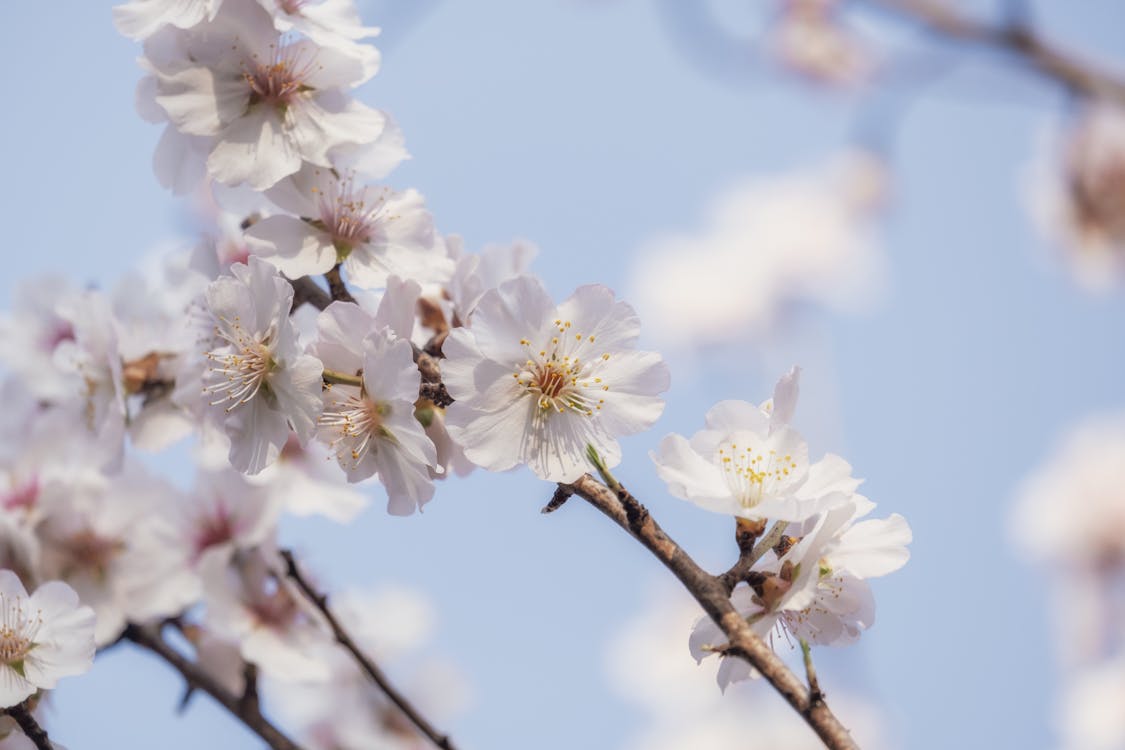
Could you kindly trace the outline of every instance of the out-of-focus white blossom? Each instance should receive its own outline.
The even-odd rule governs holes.
[[[825,168],[767,178],[755,178],[724,192],[714,202],[707,225],[696,234],[658,237],[644,244],[633,256],[630,293],[654,337],[666,344],[696,347],[742,341],[768,334],[791,308],[804,305],[822,306],[832,309],[855,309],[868,305],[880,286],[884,259],[875,238],[871,218],[885,188],[885,168],[869,153],[850,153]]]
[[[735,747],[759,749],[811,750],[824,746],[803,720],[791,711],[780,709],[781,703],[767,686],[750,682],[731,686],[723,695],[714,690],[714,672],[696,664],[683,647],[684,634],[699,615],[699,607],[686,592],[665,585],[651,590],[643,609],[634,615],[607,644],[606,663],[612,686],[621,697],[644,712],[641,728],[624,743],[624,750],[728,750]],[[836,684],[833,675],[821,675],[822,685],[830,694],[832,710],[842,720],[861,747],[875,749],[887,746],[883,719],[873,705]]]
[[[1125,109],[1113,104],[1102,103],[1088,106],[1064,134],[1046,140],[1027,173],[1027,191],[1034,216],[1046,234],[1062,246],[1070,272],[1081,285],[1090,290],[1103,292],[1119,287],[1125,279]]]

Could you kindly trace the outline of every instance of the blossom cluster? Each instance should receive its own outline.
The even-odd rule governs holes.
[[[8,371],[0,395],[0,554],[0,609],[48,580],[28,601],[43,612],[42,624],[11,620],[1,659],[35,688],[44,688],[138,624],[174,623],[194,648],[196,663],[237,696],[245,687],[247,668],[279,684],[313,686],[330,699],[309,722],[311,747],[358,747],[396,740],[395,724],[335,645],[322,611],[289,578],[277,538],[282,514],[320,514],[345,523],[364,508],[370,484],[379,482],[392,515],[411,515],[432,500],[441,481],[481,468],[499,472],[526,465],[545,482],[572,483],[588,472],[591,450],[607,468],[622,461],[618,438],[648,429],[660,418],[671,373],[659,354],[638,349],[640,318],[605,285],[586,284],[558,303],[529,268],[536,251],[524,242],[466,253],[459,237],[439,232],[420,192],[380,183],[406,155],[401,135],[388,115],[355,100],[351,92],[377,72],[380,59],[350,0],[311,3],[282,0],[133,0],[114,9],[119,30],[144,44],[136,103],[142,116],[165,127],[153,160],[157,179],[176,193],[194,192],[216,207],[214,235],[190,251],[176,252],[111,289],[82,289],[54,277],[28,284],[0,324],[0,361]],[[852,642],[873,620],[873,601],[865,580],[903,565],[911,532],[901,517],[861,521],[873,509],[845,461],[832,455],[812,464],[802,437],[789,425],[798,392],[794,370],[765,405],[720,402],[693,440],[670,435],[653,457],[672,494],[752,524],[776,520],[783,532],[733,597],[762,635],[778,627],[811,644]],[[194,457],[195,480],[185,489],[154,475],[142,456],[186,444]],[[64,671],[40,675],[33,655],[50,653],[34,633],[56,633]],[[691,639],[695,650],[722,637],[704,621]],[[720,677],[722,684],[739,677],[729,659]]]
[[[906,563],[912,532],[904,518],[896,513],[884,519],[868,519],[876,504],[857,492],[861,480],[853,478],[851,465],[833,453],[811,462],[807,443],[790,423],[796,409],[799,373],[796,367],[778,381],[773,397],[759,405],[741,401],[721,401],[706,414],[706,427],[689,439],[675,433],[666,437],[652,457],[671,494],[715,512],[732,516],[760,532],[771,518],[775,524],[762,543],[769,545],[742,578],[745,585],[733,589],[732,602],[759,636],[772,640],[774,633],[812,645],[848,645],[874,623],[875,604],[867,579],[892,573]],[[689,642],[692,653],[700,662],[726,641],[718,625],[705,615],[697,621]],[[752,676],[752,668],[743,660],[724,658],[717,675],[720,688]]]

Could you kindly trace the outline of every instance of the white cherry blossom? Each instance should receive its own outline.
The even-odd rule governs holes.
[[[851,467],[843,459],[831,454],[816,462],[810,462],[808,447],[801,435],[787,423],[795,406],[797,369],[778,382],[774,399],[760,406],[740,401],[722,401],[706,414],[706,427],[689,439],[677,434],[668,435],[651,455],[658,474],[667,484],[670,493],[712,511],[752,519],[771,519],[797,522],[849,501],[861,481],[851,477]]]
[[[41,689],[53,689],[61,677],[81,674],[92,666],[95,650],[94,636],[95,616],[89,607],[80,605],[78,596],[72,588],[60,581],[51,581],[41,585],[30,597],[18,576],[10,570],[0,570],[0,707],[14,706]]]
[[[290,425],[303,443],[312,437],[321,408],[321,364],[316,358],[302,353],[298,345],[297,334],[288,316],[294,291],[270,264],[251,256],[249,265],[236,264],[231,267],[232,276],[217,279],[207,287],[204,319],[211,328],[203,342],[204,359],[195,364],[202,373],[182,373],[177,396],[182,401],[200,403],[229,436],[231,464],[244,473],[255,474],[276,460],[289,435]]]
[[[271,189],[268,194],[275,203],[296,216],[279,215],[267,217],[247,229],[246,237],[252,248],[291,278],[324,273],[340,262],[349,281],[362,288],[382,288],[392,274],[407,278],[425,278],[441,270],[446,278],[452,273],[452,264],[445,256],[435,234],[432,218],[424,206],[422,196],[415,191],[396,192],[385,187],[361,186],[352,172],[338,177],[333,170],[307,166],[300,172]]]
[[[216,180],[229,185],[247,183],[256,190],[267,189],[308,162],[324,167],[331,166],[330,151],[343,146],[370,146],[378,141],[385,127],[385,116],[348,97],[347,90],[365,81],[370,75],[360,60],[305,39],[289,40],[276,31],[269,13],[253,0],[226,0],[213,21],[176,34],[176,53],[146,43],[146,65],[154,77],[153,98],[179,133],[188,136],[209,138],[207,172]]]
[[[587,445],[593,446],[609,467],[620,462],[620,450],[616,437],[645,430],[662,414],[663,401],[658,395],[669,387],[669,371],[658,354],[634,350],[641,324],[630,306],[615,300],[612,290],[598,284],[581,287],[559,306],[553,303],[538,279],[524,276],[505,283],[481,297],[471,327],[454,329],[444,343],[443,381],[455,401],[446,412],[446,426],[472,462],[496,472],[527,463],[540,478],[554,482],[572,482],[588,470]]]
[[[331,448],[350,481],[359,481],[377,473],[388,492],[388,511],[396,515],[407,515],[430,500],[435,492],[429,470],[436,462],[435,447],[414,415],[420,378],[409,340],[396,337],[389,327],[378,325],[379,315],[371,316],[355,304],[336,302],[329,306],[318,319],[318,339],[312,348],[328,370],[352,375],[361,374],[362,387],[335,383],[324,391],[324,410],[319,422],[318,435]],[[381,312],[394,304],[389,294],[380,307]],[[418,291],[415,284],[412,297],[416,299]]]

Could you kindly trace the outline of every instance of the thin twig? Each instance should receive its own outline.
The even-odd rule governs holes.
[[[437,747],[443,750],[454,750],[454,746],[449,736],[441,733],[426,720],[421,714],[390,682],[384,673],[372,659],[363,652],[329,609],[326,596],[318,592],[302,575],[291,551],[283,549],[280,553],[286,564],[286,573],[295,583],[307,599],[316,607],[330,627],[337,642],[348,651],[367,675],[386,695],[416,728]]]
[[[3,712],[10,716],[17,723],[24,734],[35,746],[39,750],[53,750],[54,746],[46,732],[38,723],[27,706],[30,698],[23,702],[4,709]]]
[[[1069,89],[1086,95],[1111,98],[1125,103],[1125,81],[1111,72],[1096,66],[1054,46],[1036,35],[1024,17],[1009,15],[1009,22],[999,26],[972,19],[957,11],[951,3],[941,0],[856,0],[861,4],[865,4],[920,23],[928,29],[951,39],[979,44],[1009,53],[1026,62],[1040,73],[1061,83]]]
[[[245,696],[234,695],[214,677],[166,643],[157,627],[129,624],[125,630],[124,637],[160,657],[181,674],[191,689],[205,691],[265,742],[272,750],[301,750],[300,746],[284,734],[261,714],[256,701],[245,700]]]
[[[809,687],[810,703],[814,704],[823,701],[823,694],[819,686],[816,672],[811,655],[811,648],[806,640],[800,638],[800,645],[802,652]]]
[[[674,574],[724,633],[729,641],[722,653],[743,658],[768,680],[781,695],[805,720],[831,750],[854,750],[858,747],[848,732],[823,701],[812,701],[808,690],[764,641],[753,632],[747,622],[731,604],[728,593],[720,579],[706,572],[674,541],[664,532],[641,503],[619,484],[616,493],[587,474],[566,486],[607,516],[641,543]]]

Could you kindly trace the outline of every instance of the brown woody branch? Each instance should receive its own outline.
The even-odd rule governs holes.
[[[34,696],[20,703],[6,708],[1,711],[13,719],[27,738],[31,741],[38,750],[53,750],[54,746],[46,732],[38,723],[31,712],[28,704],[36,698]]]
[[[280,553],[286,564],[286,573],[295,583],[304,595],[317,609],[328,624],[337,642],[350,653],[364,672],[383,692],[388,698],[419,731],[437,747],[443,750],[454,750],[454,746],[449,736],[441,733],[394,687],[378,665],[364,653],[334,615],[328,606],[327,597],[315,589],[302,575],[291,551],[283,549]]]
[[[969,18],[958,10],[947,0],[856,0],[902,18],[915,21],[931,31],[951,39],[993,48],[1008,53],[1025,62],[1040,73],[1059,82],[1071,91],[1088,96],[1109,98],[1125,104],[1125,80],[1114,74],[1055,46],[1038,36],[1020,16],[1002,25],[995,25]]]
[[[207,693],[265,742],[272,750],[301,750],[300,746],[290,739],[262,715],[257,702],[256,689],[250,689],[251,681],[247,681],[248,690],[254,690],[244,695],[237,695],[228,690],[214,677],[174,649],[165,641],[161,633],[161,626],[145,626],[129,623],[122,637],[158,655],[182,675],[190,691],[199,690]]]
[[[719,649],[726,659],[735,656],[743,658],[767,679],[782,696],[804,719],[826,745],[834,750],[859,750],[849,733],[822,700],[813,700],[809,691],[762,639],[758,637],[732,605],[724,582],[701,568],[683,549],[662,530],[643,505],[618,483],[616,492],[587,474],[573,483],[563,486],[584,499],[620,526],[644,546],[676,576],[728,638],[729,643]]]

